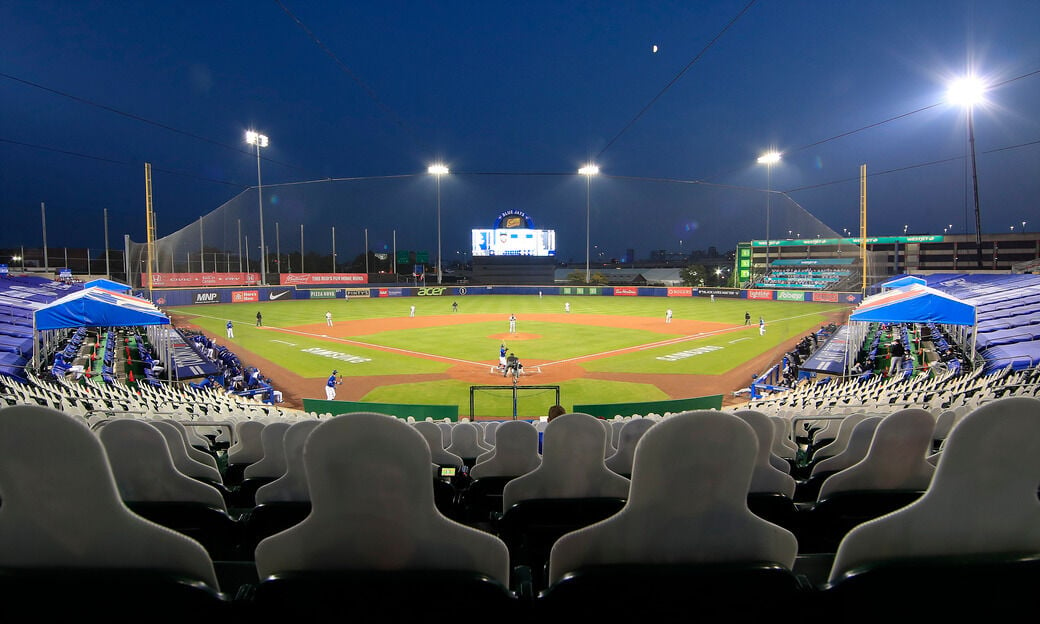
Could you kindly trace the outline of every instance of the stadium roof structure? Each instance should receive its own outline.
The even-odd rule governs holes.
[[[86,289],[93,288],[102,288],[110,291],[122,293],[127,293],[131,291],[133,287],[122,283],[107,279],[101,278],[84,283],[83,287]]]
[[[96,287],[81,290],[56,300],[46,306],[34,311],[33,317],[35,330],[39,331],[86,326],[106,326],[115,327],[161,325],[170,324],[170,319],[156,307],[146,300]]]
[[[925,323],[930,322],[955,325],[974,325],[976,321],[976,310],[975,306],[943,292],[918,284],[912,285],[888,291],[865,299],[850,317],[849,321],[860,322]]]

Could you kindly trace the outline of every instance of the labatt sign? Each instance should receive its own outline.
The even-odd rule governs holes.
[[[314,273],[296,273],[294,274],[279,274],[279,281],[281,285],[328,285],[351,284],[361,284],[368,283],[368,278],[367,274]]]
[[[229,286],[253,285],[259,283],[259,273],[152,273],[152,287]],[[147,274],[142,274],[142,284],[147,284]]]

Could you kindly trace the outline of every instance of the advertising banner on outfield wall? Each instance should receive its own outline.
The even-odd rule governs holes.
[[[267,292],[267,300],[271,301],[288,300],[294,299],[292,295],[293,291],[292,289],[272,289]]]
[[[378,297],[399,297],[404,296],[404,290],[401,288],[378,288]]]
[[[836,303],[839,302],[839,293],[833,292],[814,292],[812,295],[812,301],[817,302],[832,302]]]
[[[614,287],[613,292],[613,296],[639,296],[639,287]]]
[[[220,296],[219,292],[213,291],[208,291],[204,292],[195,292],[193,298],[193,305],[205,304],[220,303]]]
[[[783,301],[805,301],[805,291],[794,291],[778,290],[776,293],[776,299]]]
[[[308,291],[310,299],[332,299],[337,298],[337,293],[340,292],[336,289],[309,289]]]
[[[694,291],[695,296],[704,297],[708,297],[713,296],[721,298],[741,298],[741,291],[734,289],[706,288],[699,288]]]
[[[255,290],[251,290],[247,291],[232,291],[232,303],[259,302],[259,292]]]
[[[762,290],[752,289],[747,291],[747,299],[764,300],[772,300],[774,291],[770,290]]]
[[[668,287],[667,290],[667,297],[689,297],[693,295],[693,288],[689,287]]]
[[[282,285],[333,285],[356,284],[364,284],[368,283],[368,278],[367,274],[334,273],[294,273],[292,274],[279,274],[279,283]]]
[[[168,287],[179,287],[238,286],[255,285],[259,283],[259,273],[152,273],[153,287],[157,288]],[[147,274],[142,274],[140,283],[147,284]]]
[[[344,290],[345,296],[348,297],[366,297],[366,298],[371,296],[371,289],[365,288],[349,288]]]

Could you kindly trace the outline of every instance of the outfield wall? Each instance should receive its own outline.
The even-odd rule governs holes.
[[[857,304],[863,299],[861,293],[793,290],[708,288],[702,287],[573,286],[500,286],[496,285],[462,286],[449,286],[401,287],[395,286],[302,288],[290,286],[246,287],[151,290],[151,300],[158,306],[181,306],[226,303],[252,303],[287,300],[406,297],[460,297],[479,295],[616,296],[637,297],[714,297],[722,299],[739,299]],[[147,299],[148,291],[137,290],[135,294]]]
[[[650,413],[663,414],[667,412],[676,413],[693,410],[706,410],[710,409],[721,410],[724,395],[711,395],[709,396],[670,400],[624,403],[574,405],[572,411],[586,413],[601,418],[608,419],[618,415],[625,416],[640,415],[644,416]]]
[[[457,422],[459,410],[457,405],[442,405],[400,404],[313,399],[304,398],[303,401],[304,411],[313,412],[320,414],[329,413],[336,415],[358,412],[373,412],[395,416],[401,418],[413,417],[418,422],[430,417],[437,420],[447,419]]]

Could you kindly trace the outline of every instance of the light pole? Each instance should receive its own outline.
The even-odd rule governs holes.
[[[969,75],[954,82],[950,86],[948,92],[948,99],[951,103],[963,106],[966,111],[969,145],[971,160],[976,232],[977,258],[977,268],[981,269],[983,265],[983,258],[981,232],[981,220],[977,173],[973,116],[973,107],[982,102],[986,87],[981,80],[974,76]]]
[[[264,235],[264,227],[261,172],[260,149],[262,147],[266,148],[269,144],[269,139],[266,135],[260,134],[254,131],[246,131],[246,140],[247,144],[256,145],[257,165],[259,218],[261,259],[260,260],[260,281],[261,285],[266,285],[266,259]]]
[[[441,285],[443,276],[442,271],[441,229],[441,177],[449,173],[448,167],[440,163],[436,163],[428,167],[428,173],[435,176],[437,192],[437,283]]]
[[[766,218],[766,248],[765,252],[766,258],[766,271],[768,274],[770,258],[770,220],[771,198],[771,172],[772,166],[781,160],[781,154],[774,150],[760,156],[757,160],[757,164],[765,164],[767,169]]]
[[[579,174],[585,176],[586,182],[586,260],[585,283],[590,284],[590,210],[591,178],[599,173],[599,167],[593,163],[589,163],[578,169]]]

